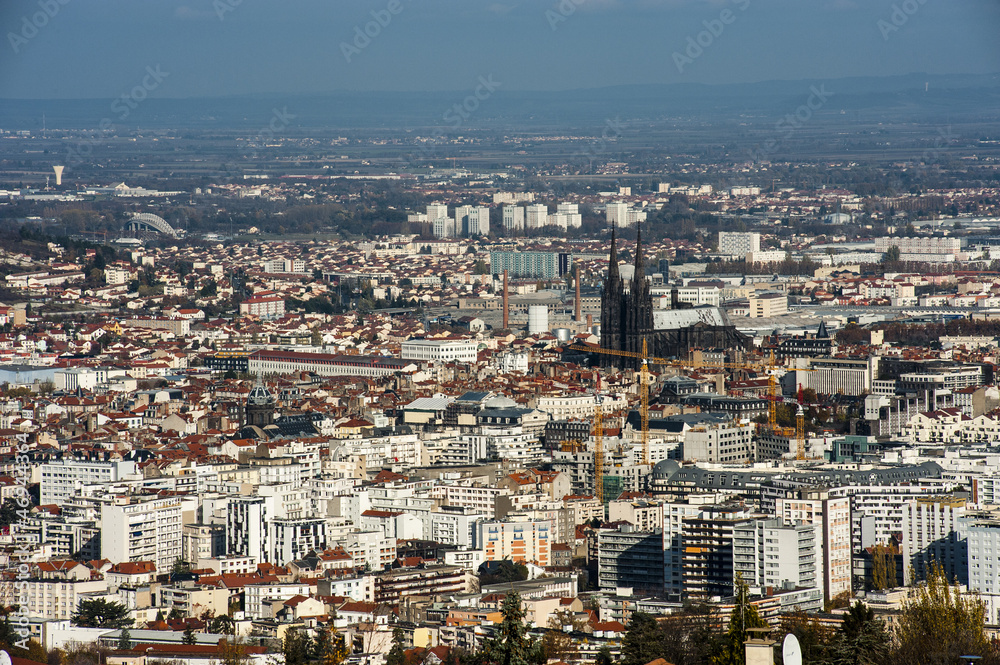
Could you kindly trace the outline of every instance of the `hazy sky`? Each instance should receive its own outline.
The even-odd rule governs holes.
[[[718,83],[874,75],[1000,72],[1000,2],[995,0],[0,0],[0,97],[33,98],[115,97],[146,81],[152,97],[220,96],[270,92],[301,93],[346,90],[468,90],[476,85],[477,77],[491,75],[508,90],[558,90],[626,84],[691,82]],[[354,43],[356,30],[373,21],[373,11],[387,24],[367,26],[376,37]],[[147,67],[160,70],[157,79],[149,78]],[[708,45],[692,47],[689,39]]]

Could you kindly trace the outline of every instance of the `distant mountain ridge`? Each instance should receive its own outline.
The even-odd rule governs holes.
[[[464,128],[513,130],[536,128],[592,128],[615,118],[649,122],[686,118],[718,120],[746,117],[761,121],[791,113],[808,99],[815,85],[831,94],[818,113],[864,113],[867,119],[884,116],[889,121],[933,122],[963,119],[986,120],[1000,116],[1000,74],[947,76],[919,74],[888,77],[863,77],[712,85],[691,83],[616,86],[551,92],[506,90],[501,86],[455,127],[447,111],[470,95],[473,90],[422,92],[336,92],[320,94],[268,94],[210,98],[147,98],[123,120],[120,116],[121,105],[112,106],[114,99],[30,100],[0,99],[0,130],[41,130],[43,113],[47,129],[98,129],[103,119],[111,120],[117,131],[143,129],[257,130],[266,127],[275,109],[294,115],[288,130],[315,128],[321,129],[412,130],[441,127],[458,131]]]

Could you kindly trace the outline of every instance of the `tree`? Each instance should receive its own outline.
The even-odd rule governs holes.
[[[760,616],[756,607],[749,602],[749,587],[738,573],[734,584],[736,588],[736,604],[730,616],[727,632],[723,640],[721,654],[714,660],[719,665],[745,665],[745,643],[748,638],[748,629],[755,628],[767,628],[767,622]]]
[[[959,657],[963,655],[988,656],[990,649],[984,630],[986,615],[985,605],[978,597],[962,595],[957,586],[952,587],[941,565],[935,562],[931,565],[926,583],[917,589],[913,598],[904,605],[895,630],[897,641],[896,662],[919,665],[959,662]]]
[[[895,263],[900,261],[901,253],[901,249],[897,246],[890,246],[884,254],[883,263]]]
[[[485,275],[489,274],[490,269],[484,260],[480,259],[475,262],[473,269],[473,273],[476,275]]]
[[[240,640],[236,640],[232,641],[223,639],[219,643],[219,650],[221,661],[221,665],[249,665],[251,660],[246,651],[246,645]]]
[[[229,616],[224,614],[213,617],[209,625],[209,632],[217,634],[222,634],[235,635],[235,621]]]
[[[285,665],[305,665],[311,661],[314,646],[312,638],[304,631],[297,629],[293,629],[287,631],[283,640],[282,647]]]
[[[129,629],[127,627],[122,629],[119,639],[117,647],[118,651],[127,651],[132,649],[132,645],[130,633]]]
[[[108,601],[104,599],[86,599],[80,601],[77,610],[72,616],[72,622],[76,625],[82,627],[120,629],[133,625],[133,619],[129,618],[129,610],[122,604]]]
[[[606,645],[601,647],[601,648],[597,653],[595,661],[595,665],[613,665],[614,662],[611,650],[609,646]]]
[[[404,634],[402,628],[396,627],[393,631],[392,646],[386,658],[386,665],[405,665]]]
[[[889,661],[891,637],[883,621],[875,618],[874,612],[858,600],[846,614],[838,633],[832,645],[830,662],[834,665],[877,665]]]
[[[535,645],[533,640],[528,637],[525,621],[525,612],[522,606],[520,595],[515,592],[511,592],[505,597],[501,610],[503,619],[495,635],[484,641],[480,656],[482,665],[529,665]]]
[[[192,625],[188,624],[183,633],[182,639],[182,643],[186,645],[194,645],[198,642],[194,631]]]
[[[636,611],[632,615],[622,642],[622,657],[621,664],[626,665],[644,665],[662,656],[665,650],[665,635],[654,617],[646,612]]]

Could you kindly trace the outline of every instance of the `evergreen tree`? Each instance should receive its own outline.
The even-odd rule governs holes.
[[[613,665],[614,661],[612,655],[611,649],[606,644],[597,653],[595,661],[595,665]]]
[[[892,639],[883,621],[875,618],[874,612],[858,600],[845,616],[837,636],[832,645],[831,661],[832,665],[878,665],[889,661]]]
[[[386,659],[386,665],[405,665],[405,655],[403,642],[404,638],[404,634],[402,629],[398,627],[393,630],[393,643]]]
[[[117,647],[118,651],[127,651],[132,649],[132,643],[129,629],[126,627],[121,631]]]
[[[129,610],[122,604],[108,601],[102,598],[81,600],[76,611],[72,616],[72,620],[75,625],[82,627],[89,627],[119,629],[132,625],[133,619],[129,618]]]
[[[748,638],[748,629],[757,628],[766,628],[768,624],[759,614],[757,608],[750,603],[748,585],[743,581],[742,576],[738,574],[735,581],[736,593],[735,598],[736,604],[731,614],[728,629],[723,641],[721,652],[715,660],[717,665],[745,665],[745,643]]]
[[[186,645],[195,645],[197,641],[195,633],[191,625],[188,625],[183,632],[182,643]]]
[[[665,634],[653,616],[645,612],[637,611],[632,614],[627,630],[622,642],[622,665],[644,665],[658,658],[662,658],[665,651]]]
[[[522,606],[520,595],[514,591],[505,597],[501,610],[503,619],[495,635],[484,641],[480,657],[481,665],[528,665],[533,662],[534,642],[527,635],[527,627],[525,623],[525,612]]]

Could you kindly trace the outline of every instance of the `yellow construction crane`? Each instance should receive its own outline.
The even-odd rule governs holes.
[[[777,402],[780,401],[777,395],[778,380],[773,371],[777,366],[772,352],[767,361],[757,362],[749,361],[738,363],[681,361],[649,356],[648,351],[647,340],[643,337],[642,352],[638,353],[611,349],[606,349],[583,343],[570,344],[566,349],[624,357],[635,358],[641,360],[640,371],[642,414],[642,429],[644,449],[643,462],[649,464],[648,445],[648,405],[649,363],[665,366],[696,369],[706,368],[768,371],[768,386],[769,398],[768,423],[771,430],[777,429]]]

